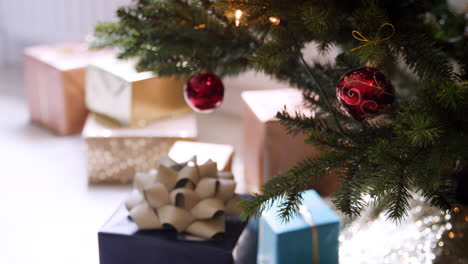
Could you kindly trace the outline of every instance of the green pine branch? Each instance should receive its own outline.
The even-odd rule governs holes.
[[[339,168],[343,168],[347,158],[343,152],[330,151],[328,152],[322,152],[319,156],[308,158],[300,162],[283,174],[274,177],[265,184],[262,189],[262,193],[256,193],[249,197],[246,201],[242,201],[239,206],[242,210],[242,215],[245,220],[250,216],[258,217],[264,211],[270,208],[276,200],[281,198],[286,200],[279,206],[280,217],[286,221],[292,217],[301,201],[301,197],[300,193],[308,189],[311,183],[318,181],[326,176],[339,171]]]
[[[306,137],[306,143],[322,151],[320,155],[307,158],[286,172],[275,177],[264,185],[261,192],[241,203],[245,216],[260,214],[280,198],[285,200],[280,206],[280,215],[286,220],[293,215],[302,198],[301,193],[323,177],[334,174],[343,183],[334,195],[336,208],[349,215],[357,215],[368,205],[367,196],[372,203],[384,206],[390,219],[399,220],[405,216],[412,192],[421,192],[429,204],[445,208],[451,201],[452,184],[449,175],[457,161],[468,160],[468,92],[467,75],[455,69],[466,67],[466,57],[463,15],[451,12],[444,0],[371,0],[349,1],[299,0],[279,1],[267,0],[136,0],[132,4],[117,10],[118,22],[102,22],[96,26],[94,46],[99,47],[117,47],[121,58],[138,58],[137,70],[150,70],[161,75],[185,76],[204,71],[211,71],[219,75],[233,75],[252,69],[262,72],[301,90],[304,95],[305,106],[312,114],[280,112],[276,117],[292,136],[302,132]],[[377,119],[361,123],[355,121],[341,111],[335,95],[336,83],[346,73],[369,63],[377,67],[393,82],[397,92],[397,100],[392,107]],[[340,50],[333,63],[324,64],[307,56],[308,48],[313,42],[321,54],[327,54],[333,48]],[[396,30],[389,40],[374,42],[376,38],[390,35],[389,26],[379,31],[382,23],[391,23]],[[234,12],[237,8],[243,11],[239,28],[234,25]],[[350,34],[356,29],[371,42],[358,41]],[[270,17],[280,18],[281,23],[277,25],[270,23]],[[351,49],[362,46],[357,51]]]
[[[335,198],[333,201],[337,209],[341,211],[350,216],[358,216],[366,204],[363,198],[364,189],[366,188],[362,174],[360,174],[359,162],[355,161],[348,161],[347,166],[343,172],[339,174],[339,176],[341,187],[335,194]]]

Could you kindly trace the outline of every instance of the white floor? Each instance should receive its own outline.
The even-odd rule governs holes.
[[[91,186],[87,184],[84,155],[84,143],[79,136],[57,137],[47,131],[30,124],[21,79],[21,68],[0,66],[0,263],[11,264],[21,263],[42,264],[98,264],[97,231],[130,191],[131,186]],[[217,113],[198,117],[201,141],[205,141],[234,144],[239,154],[240,130],[240,123],[238,118]],[[234,172],[241,173],[241,162],[237,157],[234,166]]]

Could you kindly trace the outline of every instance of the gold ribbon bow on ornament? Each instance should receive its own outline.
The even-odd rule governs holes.
[[[185,232],[204,239],[210,239],[225,232],[225,215],[236,215],[240,213],[237,203],[242,199],[234,193],[236,185],[232,173],[226,172],[218,172],[216,162],[209,160],[201,165],[197,165],[196,156],[184,163],[177,163],[166,156],[161,159],[157,172],[154,170],[147,173],[138,173],[135,177],[134,183],[138,192],[133,193],[127,200],[125,204],[130,216],[139,229],[160,229],[170,226],[180,233]]]
[[[358,47],[352,49],[351,51],[354,51],[365,47],[369,45],[374,44],[375,45],[379,43],[387,40],[391,38],[395,33],[395,27],[390,23],[383,23],[379,28],[376,34],[374,39],[372,40],[369,39],[364,36],[359,31],[355,30],[352,31],[352,36],[356,39],[363,42],[367,42],[367,43]],[[391,29],[391,33],[388,36],[384,37],[382,36],[382,32],[385,27],[389,27]]]

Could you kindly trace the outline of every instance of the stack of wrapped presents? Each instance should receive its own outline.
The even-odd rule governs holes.
[[[116,59],[114,50],[90,50],[85,43],[64,43],[60,44],[30,47],[25,50],[25,84],[28,96],[28,102],[31,121],[61,136],[81,133],[85,143],[89,183],[131,183],[136,173],[154,168],[158,163],[161,156],[168,154],[170,149],[175,146],[170,156],[177,160],[183,159],[190,153],[199,155],[203,159],[207,159],[207,153],[216,153],[222,170],[230,170],[234,150],[232,146],[193,142],[197,140],[197,127],[194,114],[184,101],[183,91],[185,80],[171,77],[159,77],[149,72],[137,72],[134,68],[134,63]],[[185,145],[189,142],[196,145]]]
[[[260,191],[262,184],[307,157],[318,154],[317,150],[303,143],[305,135],[289,136],[274,115],[285,107],[291,113],[298,111],[305,113],[301,92],[291,89],[249,91],[242,93],[243,106],[242,123],[244,176],[235,176],[231,172],[234,150],[230,145],[197,142],[198,132],[194,114],[184,101],[184,79],[175,77],[159,77],[150,72],[136,72],[133,61],[122,61],[115,58],[115,52],[111,50],[90,51],[84,43],[68,43],[32,47],[25,49],[25,82],[31,121],[61,136],[81,133],[86,149],[87,176],[89,183],[133,183],[136,188],[98,232],[100,257],[100,264],[148,263],[338,263],[338,250],[339,218],[320,196],[327,196],[337,187],[337,180],[331,176],[310,187],[314,189],[304,193],[303,204],[296,215],[286,224],[278,218],[278,204],[272,204],[271,208],[257,219],[241,220],[238,202],[248,198],[249,193]],[[237,181],[242,180],[248,192],[236,193]]]

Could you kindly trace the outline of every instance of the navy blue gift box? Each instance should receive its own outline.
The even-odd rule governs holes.
[[[257,237],[247,232],[246,223],[241,222],[239,217],[226,217],[226,231],[223,237],[217,240],[201,241],[189,241],[178,238],[178,234],[173,230],[156,230],[140,231],[136,225],[128,216],[127,211],[122,205],[101,229],[98,234],[99,246],[100,264],[164,264],[168,263],[175,264],[193,263],[194,264],[214,264],[249,263],[256,254],[248,251],[253,247],[247,245],[253,241]]]

